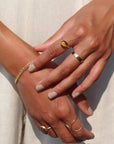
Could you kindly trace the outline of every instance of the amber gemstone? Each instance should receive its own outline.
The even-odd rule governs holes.
[[[66,41],[62,40],[61,42],[61,46],[64,48],[68,48],[68,43]]]

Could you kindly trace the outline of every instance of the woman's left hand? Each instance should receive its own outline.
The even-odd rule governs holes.
[[[74,90],[72,94],[73,98],[77,97],[79,95],[89,88],[99,77],[103,70],[107,62],[107,61],[112,53],[114,48],[114,4],[113,0],[112,3],[107,0],[103,2],[99,1],[96,0],[91,2],[80,10],[64,24],[58,32],[46,42],[42,45],[37,48],[36,49],[36,50],[40,51],[40,48],[48,48],[41,55],[37,57],[37,58],[29,68],[29,71],[33,72],[34,71],[39,69],[49,61],[67,50],[67,48],[63,48],[61,45],[61,36],[65,43],[65,47],[73,47],[74,53],[69,55],[62,64],[52,71],[48,76],[43,78],[38,84],[36,87],[37,91],[40,91],[45,89],[49,87],[53,84],[59,83],[48,93],[49,98],[51,99],[56,97],[65,91],[73,85],[78,80],[83,76],[85,75],[87,71],[91,68],[90,72],[83,82]],[[76,58],[76,54],[78,54],[78,58]],[[83,62],[81,64],[81,60],[82,58]]]

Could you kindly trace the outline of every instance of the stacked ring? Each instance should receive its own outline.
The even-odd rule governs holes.
[[[72,132],[77,132],[82,131],[80,130],[84,127],[81,125],[82,126],[78,129],[75,129],[75,131],[72,127],[74,123],[75,123],[77,119],[75,119],[71,122],[71,126],[70,127],[67,123],[65,126]]]

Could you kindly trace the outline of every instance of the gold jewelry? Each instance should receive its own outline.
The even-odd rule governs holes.
[[[61,44],[62,48],[67,48],[68,50],[69,46],[68,43],[64,40],[62,38],[61,40]]]
[[[32,63],[30,62],[28,63],[21,69],[16,77],[14,82],[15,82],[16,85],[18,81],[23,72],[28,69],[30,64]]]
[[[40,129],[43,134],[48,134],[48,131],[52,128],[50,127],[46,128],[45,126],[40,126]]]
[[[73,51],[72,54],[79,62],[83,62],[83,60],[78,54]]]
[[[76,122],[77,118],[73,120],[71,124],[71,125],[70,127],[67,123],[66,126],[67,128],[73,132],[78,132],[83,128],[82,124],[81,127],[79,129],[75,130],[73,130],[72,125]]]

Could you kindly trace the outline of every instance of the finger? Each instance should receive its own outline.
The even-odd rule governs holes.
[[[89,116],[93,115],[93,111],[89,105],[87,100],[84,94],[79,95],[77,98],[73,99],[72,96],[72,92],[77,86],[78,88],[77,84],[75,84],[68,90],[70,97],[71,95],[71,97],[73,101],[83,113]]]
[[[79,120],[76,115],[74,110],[69,100],[67,100],[68,104],[67,104],[69,108],[70,106],[70,110],[68,111],[61,102],[57,104],[61,105],[57,107],[59,107],[58,112],[58,118],[59,116],[61,120],[62,119],[66,127],[66,124],[69,125],[69,128],[71,127],[71,124],[74,119],[76,119],[76,121],[72,126],[73,126],[72,128],[73,130],[80,129],[79,132],[75,132],[71,131],[71,129],[68,129],[71,134],[72,132],[72,134],[76,139],[81,140],[91,139],[95,136],[93,134],[83,127],[82,126],[81,122]],[[79,128],[82,127],[81,129]]]
[[[83,94],[79,95],[77,98],[73,99],[74,102],[79,108],[83,113],[89,116],[93,115],[93,111],[91,107],[89,105],[86,98]]]
[[[80,94],[87,90],[88,88],[92,86],[95,81],[99,78],[106,64],[106,60],[105,62],[102,58],[96,62],[92,68],[90,72],[83,82],[73,91],[72,95],[76,95],[76,93],[80,93]]]
[[[56,138],[58,137],[56,133],[52,127],[44,121],[42,120],[43,121],[39,121],[35,119],[33,119],[36,125],[41,132],[41,126],[45,126],[47,128],[51,127],[48,131],[48,133],[51,137]]]
[[[84,75],[91,67],[97,60],[98,58],[99,60],[99,56],[97,55],[96,57],[96,53],[91,54],[87,59],[86,57],[86,60],[80,65],[79,66],[76,70],[75,70],[67,77],[58,84],[53,88],[51,90],[48,94],[48,97],[51,99],[56,97],[68,89],[75,83],[83,76],[84,76]],[[77,93],[74,95],[72,96],[75,98],[81,94]]]
[[[70,119],[65,119],[64,121],[67,125],[68,130],[73,134],[73,136],[80,140],[84,141],[85,140],[93,139],[94,138],[94,134],[91,132],[90,132],[85,128],[83,126],[79,119],[76,117],[75,118],[73,114],[73,117],[70,117]],[[74,124],[72,126],[71,125],[72,123]],[[76,121],[74,123],[72,122],[74,121]]]
[[[112,33],[112,29],[106,34],[104,46],[106,46],[102,48],[106,49],[105,48],[107,47],[108,48],[102,57],[95,63],[90,72],[83,82],[73,91],[72,95],[75,95],[75,93],[80,93],[80,94],[87,90],[88,88],[92,86],[95,81],[99,78],[108,60],[112,52],[110,46],[111,48],[111,44],[113,37],[111,37]]]
[[[58,136],[62,141],[62,142],[67,143],[74,143],[78,142],[78,140],[72,136],[72,135],[65,126],[63,122],[61,121],[60,120],[55,128],[54,126],[54,129],[56,132]]]
[[[64,37],[62,36],[64,35],[69,31],[73,24],[72,19],[71,17],[67,22],[65,22],[59,30],[51,37],[45,42],[44,43],[40,45],[35,47],[36,52],[37,51],[41,51],[41,52],[47,49],[47,48],[58,40],[62,38],[60,37]]]
[[[58,117],[57,115],[57,117],[53,116],[50,114],[45,113],[44,118],[45,116],[45,121],[51,126],[56,133],[59,138],[60,136],[60,138],[63,142],[67,143],[70,142],[68,143],[72,142],[76,142],[75,138],[72,136],[72,135],[67,129],[64,124]]]
[[[44,78],[40,81],[38,83],[36,86],[36,90],[39,92],[49,87],[53,84],[55,84],[61,80],[62,79],[66,77],[71,71],[75,70],[75,69],[79,64],[79,62],[74,59],[72,55],[71,55],[65,59],[67,60],[65,61],[59,66],[51,72],[48,76]],[[73,65],[70,64],[72,63]],[[70,62],[69,60],[70,58]]]
[[[60,39],[58,40],[54,43],[40,55],[35,59],[31,65],[30,65],[28,70],[31,72],[35,72],[34,71],[39,69],[52,59],[56,57],[61,54],[67,50],[67,48],[63,48],[61,45],[61,41]],[[81,27],[82,28],[79,28],[79,30],[77,26],[75,32],[75,38],[74,35],[71,33],[74,33],[74,29],[72,28],[70,32],[69,32],[65,35],[63,36],[63,40],[65,40],[68,44],[68,46],[69,48],[74,46],[75,45],[84,37],[85,33],[85,31],[81,29],[86,29]]]
[[[50,85],[58,82],[67,76],[78,67],[80,63],[78,59],[74,58],[74,57],[72,54],[68,56],[63,63],[49,74],[49,76],[48,76],[41,81],[39,83],[37,86],[36,90],[37,88],[37,92],[38,91],[42,90],[50,86]],[[90,54],[94,52],[96,46],[97,48],[98,44],[96,38],[93,42],[92,39],[93,39],[91,35],[88,35],[87,38],[86,38],[76,46],[75,45],[74,49],[79,56],[81,56],[82,59],[85,59]],[[99,53],[98,56],[100,55]],[[96,61],[96,58],[95,59]]]

